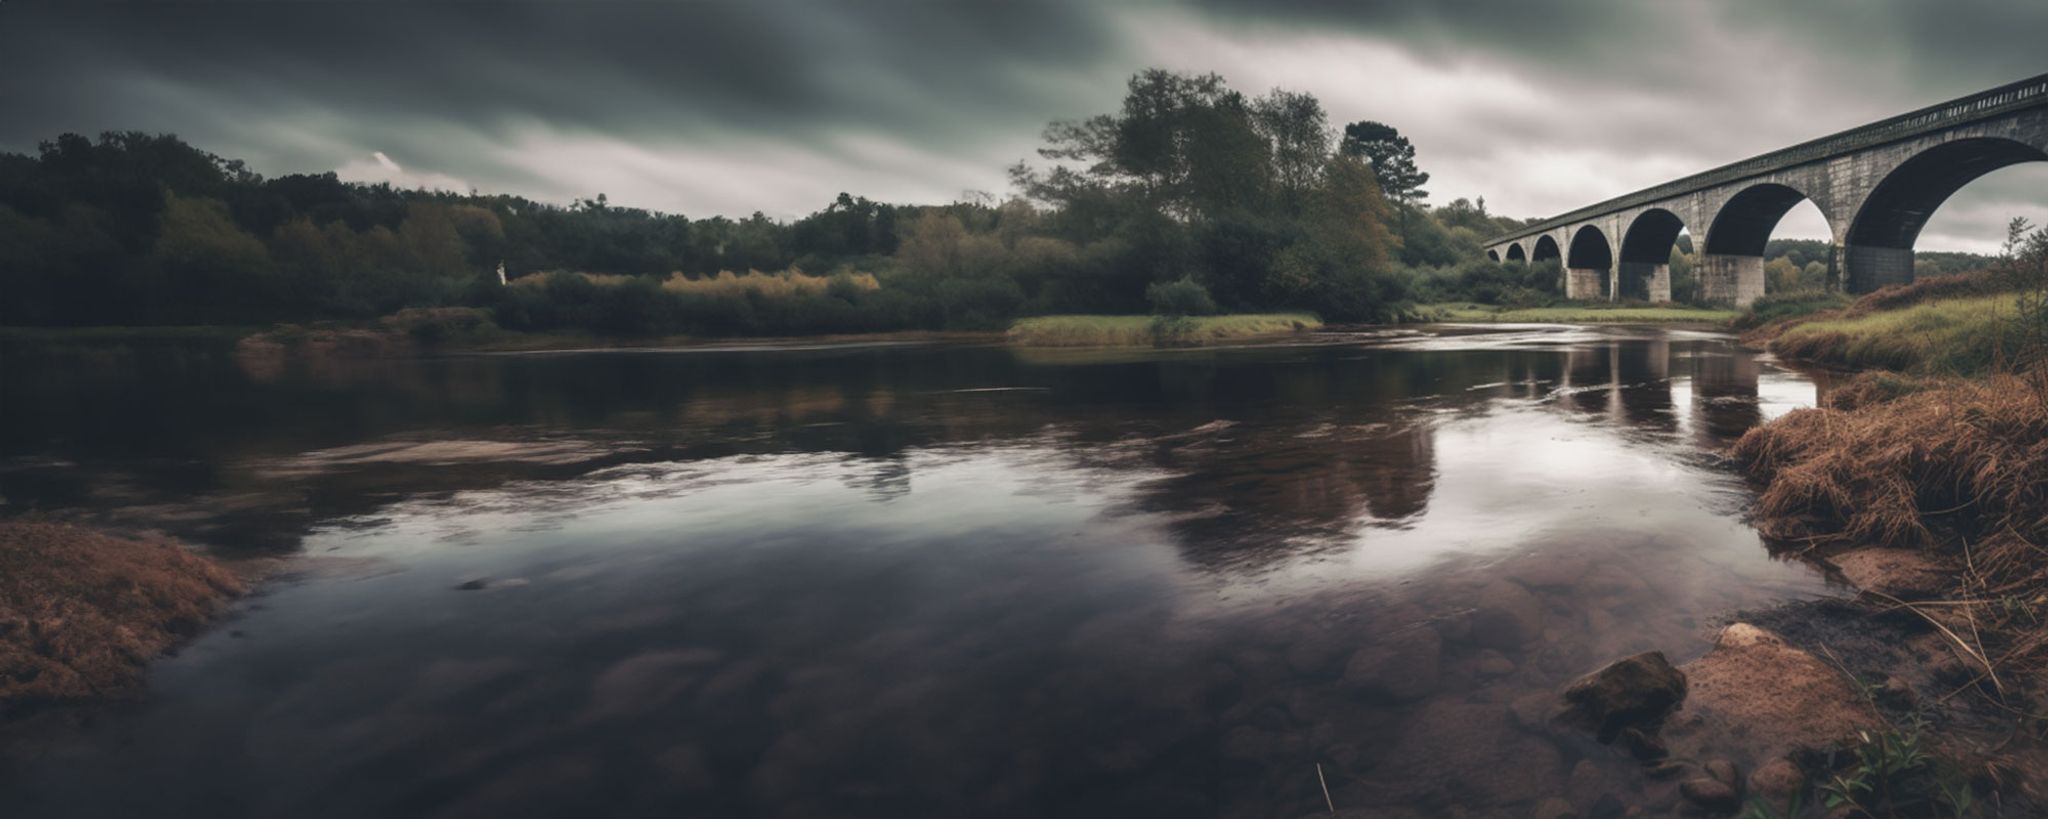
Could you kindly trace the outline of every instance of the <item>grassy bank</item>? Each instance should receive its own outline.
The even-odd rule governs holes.
[[[1844,308],[1851,304],[1852,298],[1844,294],[1821,292],[1796,292],[1792,293],[1766,295],[1755,302],[1730,324],[1735,330],[1747,331],[1782,322],[1788,322],[1822,312]]]
[[[2009,325],[2015,310],[2015,297],[2010,294],[1934,300],[1898,309],[1855,314],[1843,313],[1815,317],[1783,328],[1769,344],[1769,349],[1782,357],[1839,367],[1972,375],[1992,371],[2011,344]]]
[[[1987,773],[2002,793],[2008,783],[2048,776],[2037,714],[2048,713],[2048,468],[2048,368],[2042,361],[2018,319],[2022,311],[2010,279],[1968,273],[1888,288],[1846,304],[1763,323],[1744,338],[1785,358],[1865,371],[1826,392],[1819,407],[1797,410],[1747,432],[1730,454],[1759,487],[1756,525],[1785,548],[1834,567],[1861,592],[1862,617],[1908,622],[1941,650],[1915,668],[1895,668],[1884,673],[1933,681],[1913,712],[1964,734],[1930,738],[1950,765]],[[1975,714],[1975,727],[1958,727],[1963,709]],[[1985,714],[2008,715],[2010,724],[1981,721]]]
[[[1089,347],[1190,346],[1277,336],[1314,330],[1323,324],[1316,316],[1303,313],[1280,313],[1193,317],[1169,317],[1134,315],[1058,315],[1019,319],[1009,330],[1009,339],[1019,345],[1041,347]]]
[[[1766,349],[1782,358],[1844,369],[1880,369],[1924,374],[1972,376],[1991,372],[2007,364],[2024,341],[2013,322],[2018,314],[2018,296],[1989,272],[1980,272],[1925,279],[1906,285],[1888,287],[1851,301],[1839,296],[1789,300],[1746,314],[1737,326],[1748,328],[1742,339],[1747,346]]]
[[[232,325],[167,325],[158,326],[21,327],[13,326],[0,326],[0,341],[18,341],[44,343],[83,342],[117,342],[185,340],[210,340],[233,341],[263,328]]]
[[[132,693],[140,684],[144,664],[190,634],[217,613],[227,598],[243,591],[242,583],[223,567],[169,539],[153,536],[127,538],[73,525],[17,520],[0,523],[0,717],[33,704],[80,701]]]
[[[1461,322],[1548,323],[1727,323],[1738,315],[1737,311],[1683,306],[1644,306],[1591,304],[1525,308],[1512,308],[1466,303],[1443,303],[1420,306],[1417,310],[1417,317],[1426,321]]]
[[[945,331],[909,330],[788,336],[734,335],[717,336],[668,335],[608,335],[576,330],[514,330],[497,326],[486,311],[473,308],[408,309],[375,322],[322,322],[309,325],[282,324],[241,338],[237,350],[244,356],[276,358],[295,355],[333,356],[366,358],[470,352],[534,352],[564,350],[680,348],[714,346],[805,346],[859,343],[956,341],[998,341],[1004,336],[995,331]]]

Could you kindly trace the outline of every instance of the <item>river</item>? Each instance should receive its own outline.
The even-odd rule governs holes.
[[[1610,659],[1643,649],[1694,658],[1733,611],[1838,593],[1806,565],[1774,558],[1742,517],[1751,491],[1716,455],[1751,425],[1815,401],[1815,381],[1735,348],[1728,335],[1678,329],[1448,326],[1231,348],[1115,352],[1020,350],[994,344],[817,344],[448,356],[369,361],[250,361],[210,344],[0,346],[11,394],[0,406],[0,507],[163,529],[275,568],[260,592],[151,673],[149,695],[0,738],[0,813],[9,817],[700,816],[1300,816],[1341,810],[1522,815],[1538,800],[1596,780],[1625,797],[1633,779],[1617,753],[1528,726],[1527,703]]]

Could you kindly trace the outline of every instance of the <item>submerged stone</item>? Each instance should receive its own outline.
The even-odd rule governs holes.
[[[1355,651],[1347,662],[1344,674],[1345,684],[1370,694],[1400,700],[1418,699],[1432,692],[1438,683],[1440,669],[1441,639],[1433,629],[1426,627],[1412,627],[1393,632],[1383,642]]]
[[[1526,644],[1541,639],[1544,623],[1544,605],[1540,598],[1518,584],[1508,581],[1500,581],[1489,586],[1482,594],[1482,599],[1470,617],[1470,639],[1481,646],[1502,650],[1517,650]]]
[[[1681,783],[1679,788],[1681,795],[1691,802],[1705,808],[1716,811],[1733,811],[1741,806],[1740,794],[1734,787],[1713,778],[1701,777],[1687,780]]]
[[[1672,710],[1685,700],[1688,690],[1686,675],[1671,666],[1662,653],[1652,651],[1624,658],[1581,678],[1568,687],[1563,696],[1572,709],[1571,720],[1595,732],[1602,742],[1610,742],[1626,728],[1655,726]]]

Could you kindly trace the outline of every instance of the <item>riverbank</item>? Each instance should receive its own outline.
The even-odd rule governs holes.
[[[1019,319],[1006,331],[902,331],[791,336],[616,336],[574,331],[520,332],[498,328],[481,312],[462,307],[407,311],[376,323],[322,322],[278,325],[267,328],[231,326],[119,326],[71,328],[0,327],[0,340],[48,344],[141,342],[175,340],[235,342],[239,355],[256,360],[302,355],[374,358],[433,353],[543,352],[612,349],[718,348],[735,346],[784,347],[854,344],[954,343],[1008,343],[1025,347],[1124,347],[1189,346],[1284,337],[1321,328],[1324,322],[1310,313],[1249,314],[1195,317],[1160,317],[1145,315],[1054,315]]]
[[[1009,329],[1008,338],[1014,344],[1035,347],[1080,347],[1187,346],[1275,337],[1312,331],[1322,326],[1322,321],[1311,313],[1279,313],[1186,317],[1131,315],[1054,315],[1020,319]]]
[[[81,702],[130,696],[139,691],[146,664],[191,635],[220,612],[227,600],[246,591],[243,581],[223,566],[176,541],[156,535],[123,536],[75,525],[28,520],[0,521],[0,720],[38,705]]]
[[[1323,321],[1311,312],[1181,317],[1138,315],[1054,315],[1019,318],[1005,331],[913,331],[785,336],[603,335],[580,331],[511,331],[496,326],[485,311],[469,308],[415,308],[375,322],[321,322],[277,325],[267,328],[228,326],[97,327],[65,328],[0,327],[0,340],[55,343],[96,343],[168,340],[238,341],[238,352],[254,360],[301,355],[371,358],[431,353],[541,352],[610,349],[664,349],[745,345],[766,347],[871,343],[940,343],[1005,342],[1022,347],[1055,348],[1100,347],[1184,347],[1280,338],[1323,328]],[[1589,305],[1519,309],[1461,303],[1424,305],[1411,315],[1418,322],[1571,323],[1657,323],[1725,325],[1739,315],[1735,311],[1673,306],[1658,307]]]
[[[1688,780],[1686,797],[1703,808],[1731,813],[1746,802],[1753,816],[1798,816],[1809,805],[1830,816],[2032,815],[2048,798],[2048,752],[2037,715],[2048,712],[2048,417],[2048,369],[2014,372],[2013,294],[2000,292],[1986,274],[1885,289],[1850,304],[1768,323],[1744,336],[1746,342],[1796,362],[1864,370],[1824,393],[1821,406],[1794,411],[1750,430],[1731,448],[1731,458],[1760,488],[1753,519],[1782,555],[1815,564],[1858,592],[1852,599],[1788,604],[1742,615],[1700,665],[1722,653],[1736,631],[1764,623],[1771,631],[1743,632],[1735,644],[1775,646],[1746,662],[1753,673],[1733,701],[1740,710],[1775,716],[1742,724],[1703,745],[1687,730],[1715,707],[1687,705],[1664,723],[1666,708],[1641,722],[1650,742],[1676,756],[1748,751],[1757,767],[1750,778],[1709,776]],[[1701,675],[1689,667],[1665,698],[1684,703],[1688,677],[1697,697]],[[1640,673],[1623,690],[1657,692]],[[1627,677],[1612,668],[1587,679]]]
[[[1569,323],[1670,323],[1725,324],[1739,316],[1738,311],[1684,306],[1637,306],[1590,304],[1551,307],[1515,308],[1468,303],[1439,303],[1419,306],[1415,312],[1422,320],[1434,322]]]

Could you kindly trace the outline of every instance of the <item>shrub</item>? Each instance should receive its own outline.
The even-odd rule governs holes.
[[[1014,281],[1006,277],[948,279],[939,284],[937,294],[945,329],[988,330],[1005,328],[1025,299],[1022,290]]]
[[[1147,288],[1146,297],[1152,313],[1164,316],[1195,316],[1210,315],[1216,313],[1216,305],[1206,288],[1186,276],[1175,281],[1154,283]]]
[[[600,334],[620,336],[647,336],[675,330],[675,302],[654,281],[641,277],[629,277],[617,285],[600,287],[593,295],[587,328]]]
[[[874,274],[841,271],[829,276],[810,276],[795,267],[772,273],[751,270],[740,276],[726,270],[710,277],[690,278],[679,273],[673,274],[660,286],[666,291],[680,294],[687,293],[703,295],[743,295],[751,293],[764,297],[782,299],[811,295],[831,294],[845,298],[863,291],[872,291],[880,286]]]

